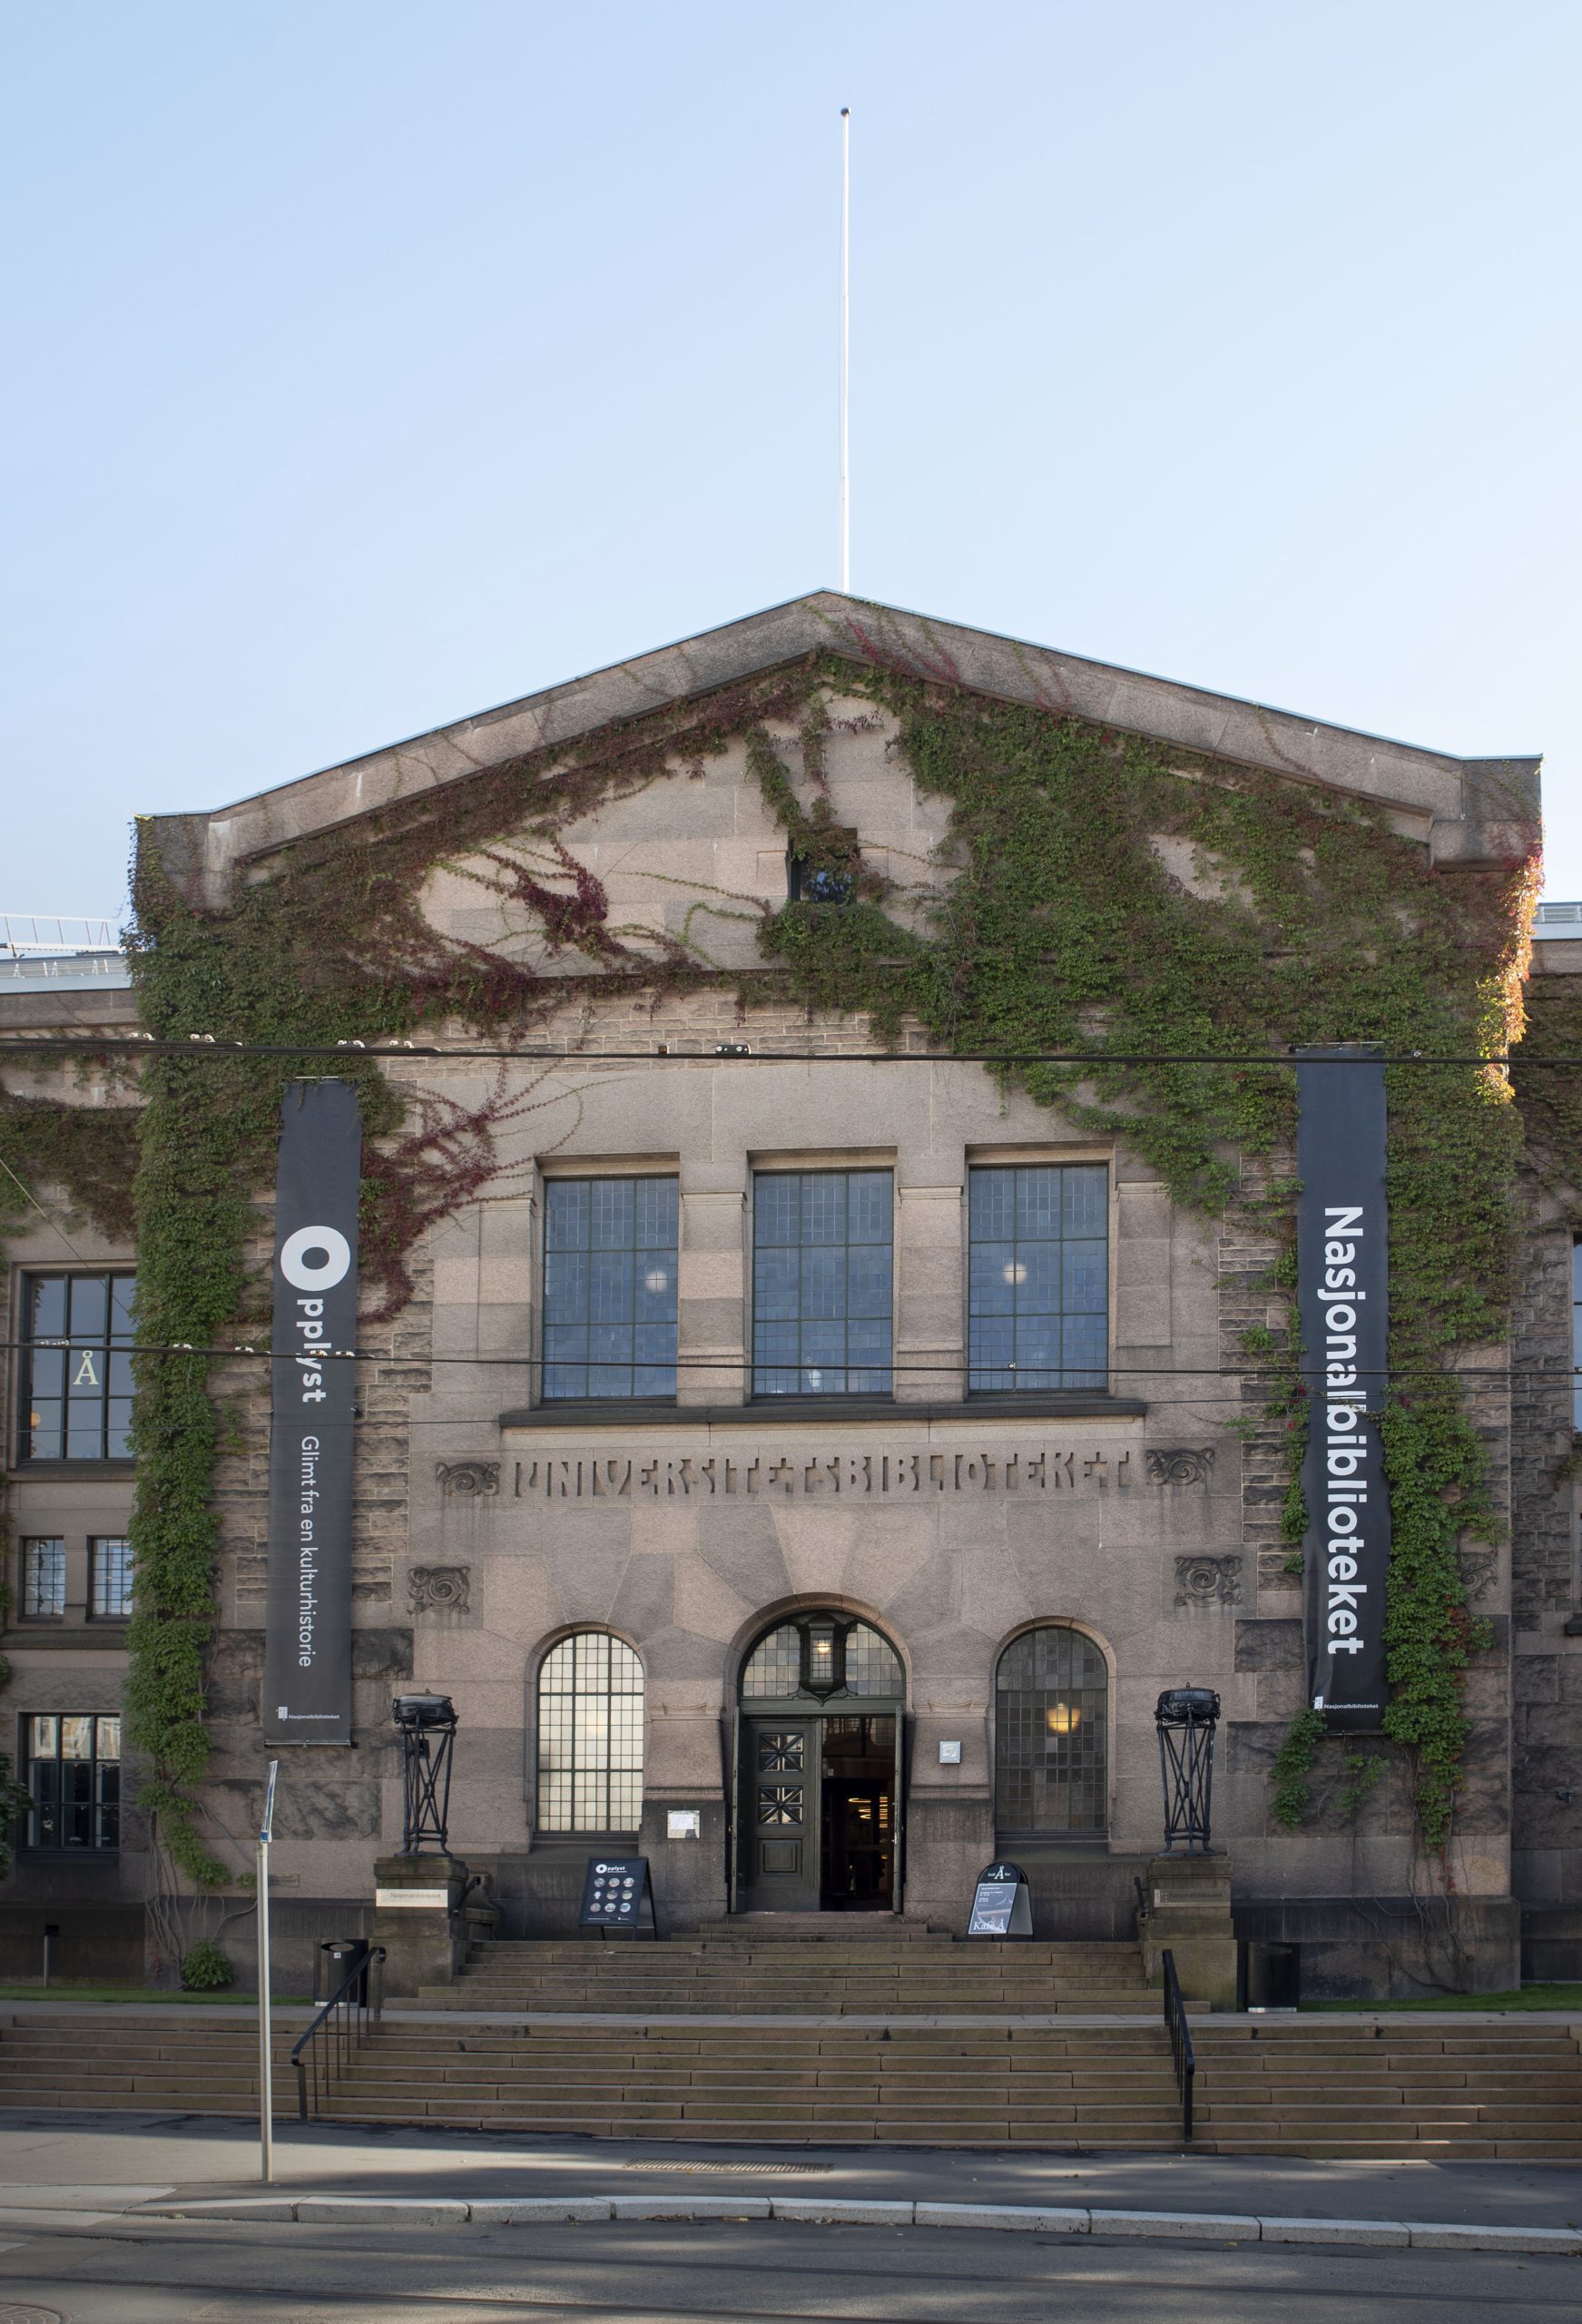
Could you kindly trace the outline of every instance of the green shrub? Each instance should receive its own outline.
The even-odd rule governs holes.
[[[214,1942],[204,1940],[193,1945],[183,1957],[181,1969],[182,1987],[188,1991],[209,1991],[231,1985],[233,1976],[232,1966],[224,1952]]]

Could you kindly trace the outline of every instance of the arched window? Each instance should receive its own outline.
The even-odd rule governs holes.
[[[565,1637],[548,1652],[539,1672],[537,1728],[537,1822],[542,1831],[635,1832],[642,1816],[644,1683],[641,1660],[629,1645],[605,1633],[589,1630]]]
[[[761,1638],[743,1667],[740,1689],[743,1700],[810,1697],[821,1700],[833,1696],[901,1699],[905,1690],[901,1666],[893,1648],[872,1627],[846,1616],[816,1613],[785,1621]]]
[[[1104,1833],[1107,1827],[1107,1666],[1098,1647],[1082,1633],[1064,1626],[1046,1626],[1022,1634],[1006,1649],[998,1662],[996,1701],[996,1819],[1000,1846],[1035,1837]]]

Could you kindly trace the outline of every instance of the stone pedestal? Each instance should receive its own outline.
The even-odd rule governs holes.
[[[370,1935],[372,1945],[385,1948],[384,1984],[387,1994],[410,1997],[423,1986],[451,1984],[465,1961],[475,1929],[467,1898],[468,1875],[465,1863],[448,1855],[427,1854],[384,1857],[376,1862],[376,1906]]]
[[[1168,1854],[1150,1858],[1146,1886],[1148,1905],[1139,1927],[1145,1974],[1151,1986],[1164,1985],[1163,1954],[1171,1951],[1184,2000],[1216,2009],[1234,2009],[1237,1991],[1237,1952],[1231,1905],[1231,1861],[1227,1855],[1196,1856]]]

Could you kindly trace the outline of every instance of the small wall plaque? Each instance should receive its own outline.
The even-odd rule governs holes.
[[[938,1759],[940,1765],[960,1765],[962,1758],[962,1746],[959,1739],[941,1739],[938,1746]]]
[[[694,1808],[667,1810],[667,1839],[701,1838],[701,1810]]]
[[[427,1887],[390,1887],[376,1886],[376,1908],[391,1908],[446,1910],[448,1905],[449,1891],[447,1886]]]

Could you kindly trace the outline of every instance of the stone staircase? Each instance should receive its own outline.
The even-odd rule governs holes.
[[[922,2144],[1067,2150],[1178,2148],[1181,2121],[1167,2040],[1135,1944],[968,1943],[890,1922],[745,1921],[664,1942],[493,1944],[480,1950],[459,1984],[388,2008],[327,2103],[338,2119],[538,2134],[787,2144]],[[1582,2023],[1446,2016],[1214,2017],[1195,2010],[1197,2149],[1206,2152],[1363,2159],[1582,2158]],[[250,2014],[34,2010],[0,2016],[0,2105],[242,2114],[257,2105],[256,2033]],[[287,2056],[306,2018],[300,2013],[276,2035],[277,2104],[286,2119],[297,2103]]]
[[[1060,2031],[1012,2025],[978,2031],[900,2024],[812,2027],[786,2019],[753,2026],[654,2022],[645,2026],[473,2027],[465,2034],[388,2019],[378,2041],[364,2050],[329,2111],[344,2118],[590,2136],[803,2145],[821,2143],[1163,2147],[1179,2141],[1179,2112],[1164,2029],[1147,2025]]]
[[[446,2020],[389,2014],[337,2086],[327,2112],[341,2120],[532,2134],[787,2145],[882,2144],[1071,2150],[1180,2148],[1179,2113],[1166,2038],[1156,2023],[956,2024],[654,2020]],[[1197,2021],[1197,2152],[1379,2160],[1582,2159],[1582,2025],[1391,2018]],[[0,2106],[229,2115],[257,2109],[257,2048],[251,2023],[114,2012],[0,2017]],[[282,2120],[295,2114],[295,2087],[286,2063],[296,2027],[276,2039],[276,2105]]]
[[[258,2112],[259,2041],[256,2020],[250,2010],[235,2009],[233,2024],[171,2008],[155,2017],[121,2007],[103,2013],[0,2014],[0,2106],[211,2113]],[[282,2119],[295,2114],[298,2100],[289,2054],[302,2025],[277,2029],[272,2044],[276,2113]]]
[[[456,1985],[425,1987],[418,1997],[423,2008],[668,2015],[1020,2015],[1061,2014],[1155,2016],[1160,2003],[1145,1985],[1136,1943],[968,1943],[945,1934],[854,1917],[843,1925],[826,1916],[821,1928],[791,1921],[732,1921],[724,1930],[655,1943],[643,1940],[495,1942],[477,1946]]]
[[[1154,2023],[1091,2028],[890,2026],[773,2024],[470,2022],[466,2027],[387,2014],[322,2112],[339,2120],[544,2134],[787,2144],[851,2143],[1162,2147],[1179,2142],[1179,2112],[1165,2035]],[[238,2114],[257,2107],[257,2034],[207,2020],[173,2024],[117,2014],[116,2019],[32,2015],[0,2023],[0,2105]],[[295,2083],[285,2065],[294,2032],[276,2041],[276,2109],[283,2119],[295,2113]]]
[[[1194,2143],[1210,2151],[1341,2159],[1582,2159],[1582,2024],[1540,2024],[1519,2016],[1479,2023],[1388,2014],[1376,2017],[1193,2020],[1193,2039],[1197,2060]]]

